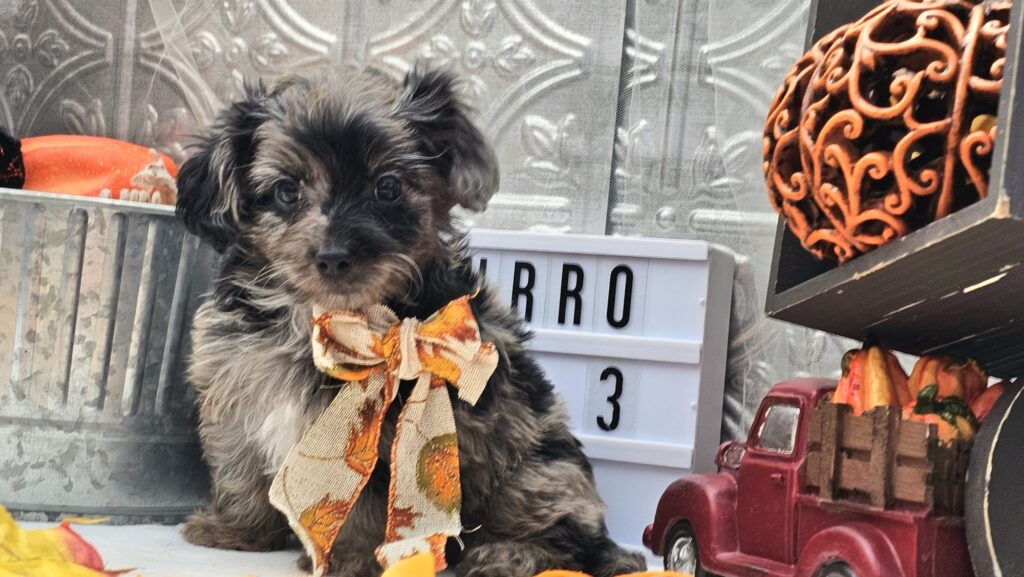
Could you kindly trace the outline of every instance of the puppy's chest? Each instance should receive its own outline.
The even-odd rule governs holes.
[[[328,395],[314,402],[284,399],[265,414],[254,436],[263,452],[266,459],[264,472],[269,475],[274,474],[280,469],[292,448],[300,441],[307,428],[315,422],[332,399],[334,395]],[[383,420],[378,448],[378,458],[386,462],[390,459],[390,449],[394,439],[397,417],[404,403],[404,398],[411,387],[411,382],[408,387],[403,386],[399,396],[388,409]],[[339,445],[347,442],[347,431],[338,431],[337,437]],[[339,387],[360,385],[353,383],[335,383]]]
[[[255,436],[266,460],[264,472],[269,475],[275,474],[281,467],[291,449],[302,437],[307,419],[305,403],[294,399],[284,401],[271,409],[266,415],[260,424]]]
[[[304,357],[301,343],[292,343],[292,347],[275,346],[272,341],[263,346],[254,346],[243,352],[236,352],[236,357],[229,361],[235,377],[215,383],[218,396],[237,394],[236,410],[240,413],[235,420],[242,423],[247,437],[256,445],[264,458],[264,473],[273,474],[280,468],[292,447],[300,440],[305,429],[323,409],[321,386],[324,377],[313,367],[311,355],[308,362],[295,359]],[[229,382],[237,383],[238,387],[227,387]]]

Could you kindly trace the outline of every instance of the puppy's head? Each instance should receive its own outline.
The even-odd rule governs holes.
[[[415,69],[401,85],[370,71],[346,72],[330,79],[289,78],[268,88],[252,87],[245,98],[227,109],[180,171],[178,213],[188,228],[220,251],[233,247],[265,266],[262,274],[276,279],[302,300],[337,307],[358,307],[408,294],[418,266],[444,251],[442,236],[452,228],[449,213],[456,204],[479,212],[498,187],[498,169],[494,153],[455,96],[452,76]]]

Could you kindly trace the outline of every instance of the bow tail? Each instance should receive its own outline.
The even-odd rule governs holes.
[[[327,573],[330,550],[376,465],[382,421],[395,395],[397,384],[385,371],[374,371],[364,381],[345,384],[321,416],[307,429],[301,441],[291,451],[273,481],[269,494],[272,505],[283,512],[312,560],[314,577],[319,577]]]
[[[457,437],[452,406],[445,380],[421,374],[400,415],[391,457],[391,476],[387,524],[384,543],[376,550],[381,566],[388,567],[401,560],[422,552],[432,552],[437,572],[446,567],[444,551],[448,538],[458,536],[461,531],[460,509],[461,499]]]

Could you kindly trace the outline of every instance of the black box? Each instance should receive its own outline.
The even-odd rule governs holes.
[[[976,358],[993,376],[1012,377],[1024,375],[1024,102],[1024,71],[1018,64],[1022,52],[1021,32],[1024,28],[1024,2],[1013,3],[996,139],[988,195],[985,199],[842,265],[819,261],[805,251],[780,218],[765,310],[770,317],[859,340],[873,334],[883,346],[916,355],[937,353]],[[841,24],[855,20],[877,5],[877,0],[821,0],[813,3],[809,39],[816,40]]]

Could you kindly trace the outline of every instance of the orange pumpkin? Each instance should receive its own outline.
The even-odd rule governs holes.
[[[938,398],[957,397],[962,399],[969,404],[986,389],[987,381],[987,375],[974,360],[960,361],[947,356],[922,356],[914,366],[909,381],[910,393],[915,396],[928,385],[934,384],[938,386]]]
[[[1005,392],[1009,384],[1007,381],[1002,381],[988,388],[974,399],[971,403],[971,410],[979,422],[984,421],[994,405]]]
[[[879,406],[890,406],[901,407],[913,401],[907,382],[907,377],[895,355],[889,350],[874,345],[848,351],[843,359],[843,374],[833,395],[833,403],[850,405],[855,416]]]

